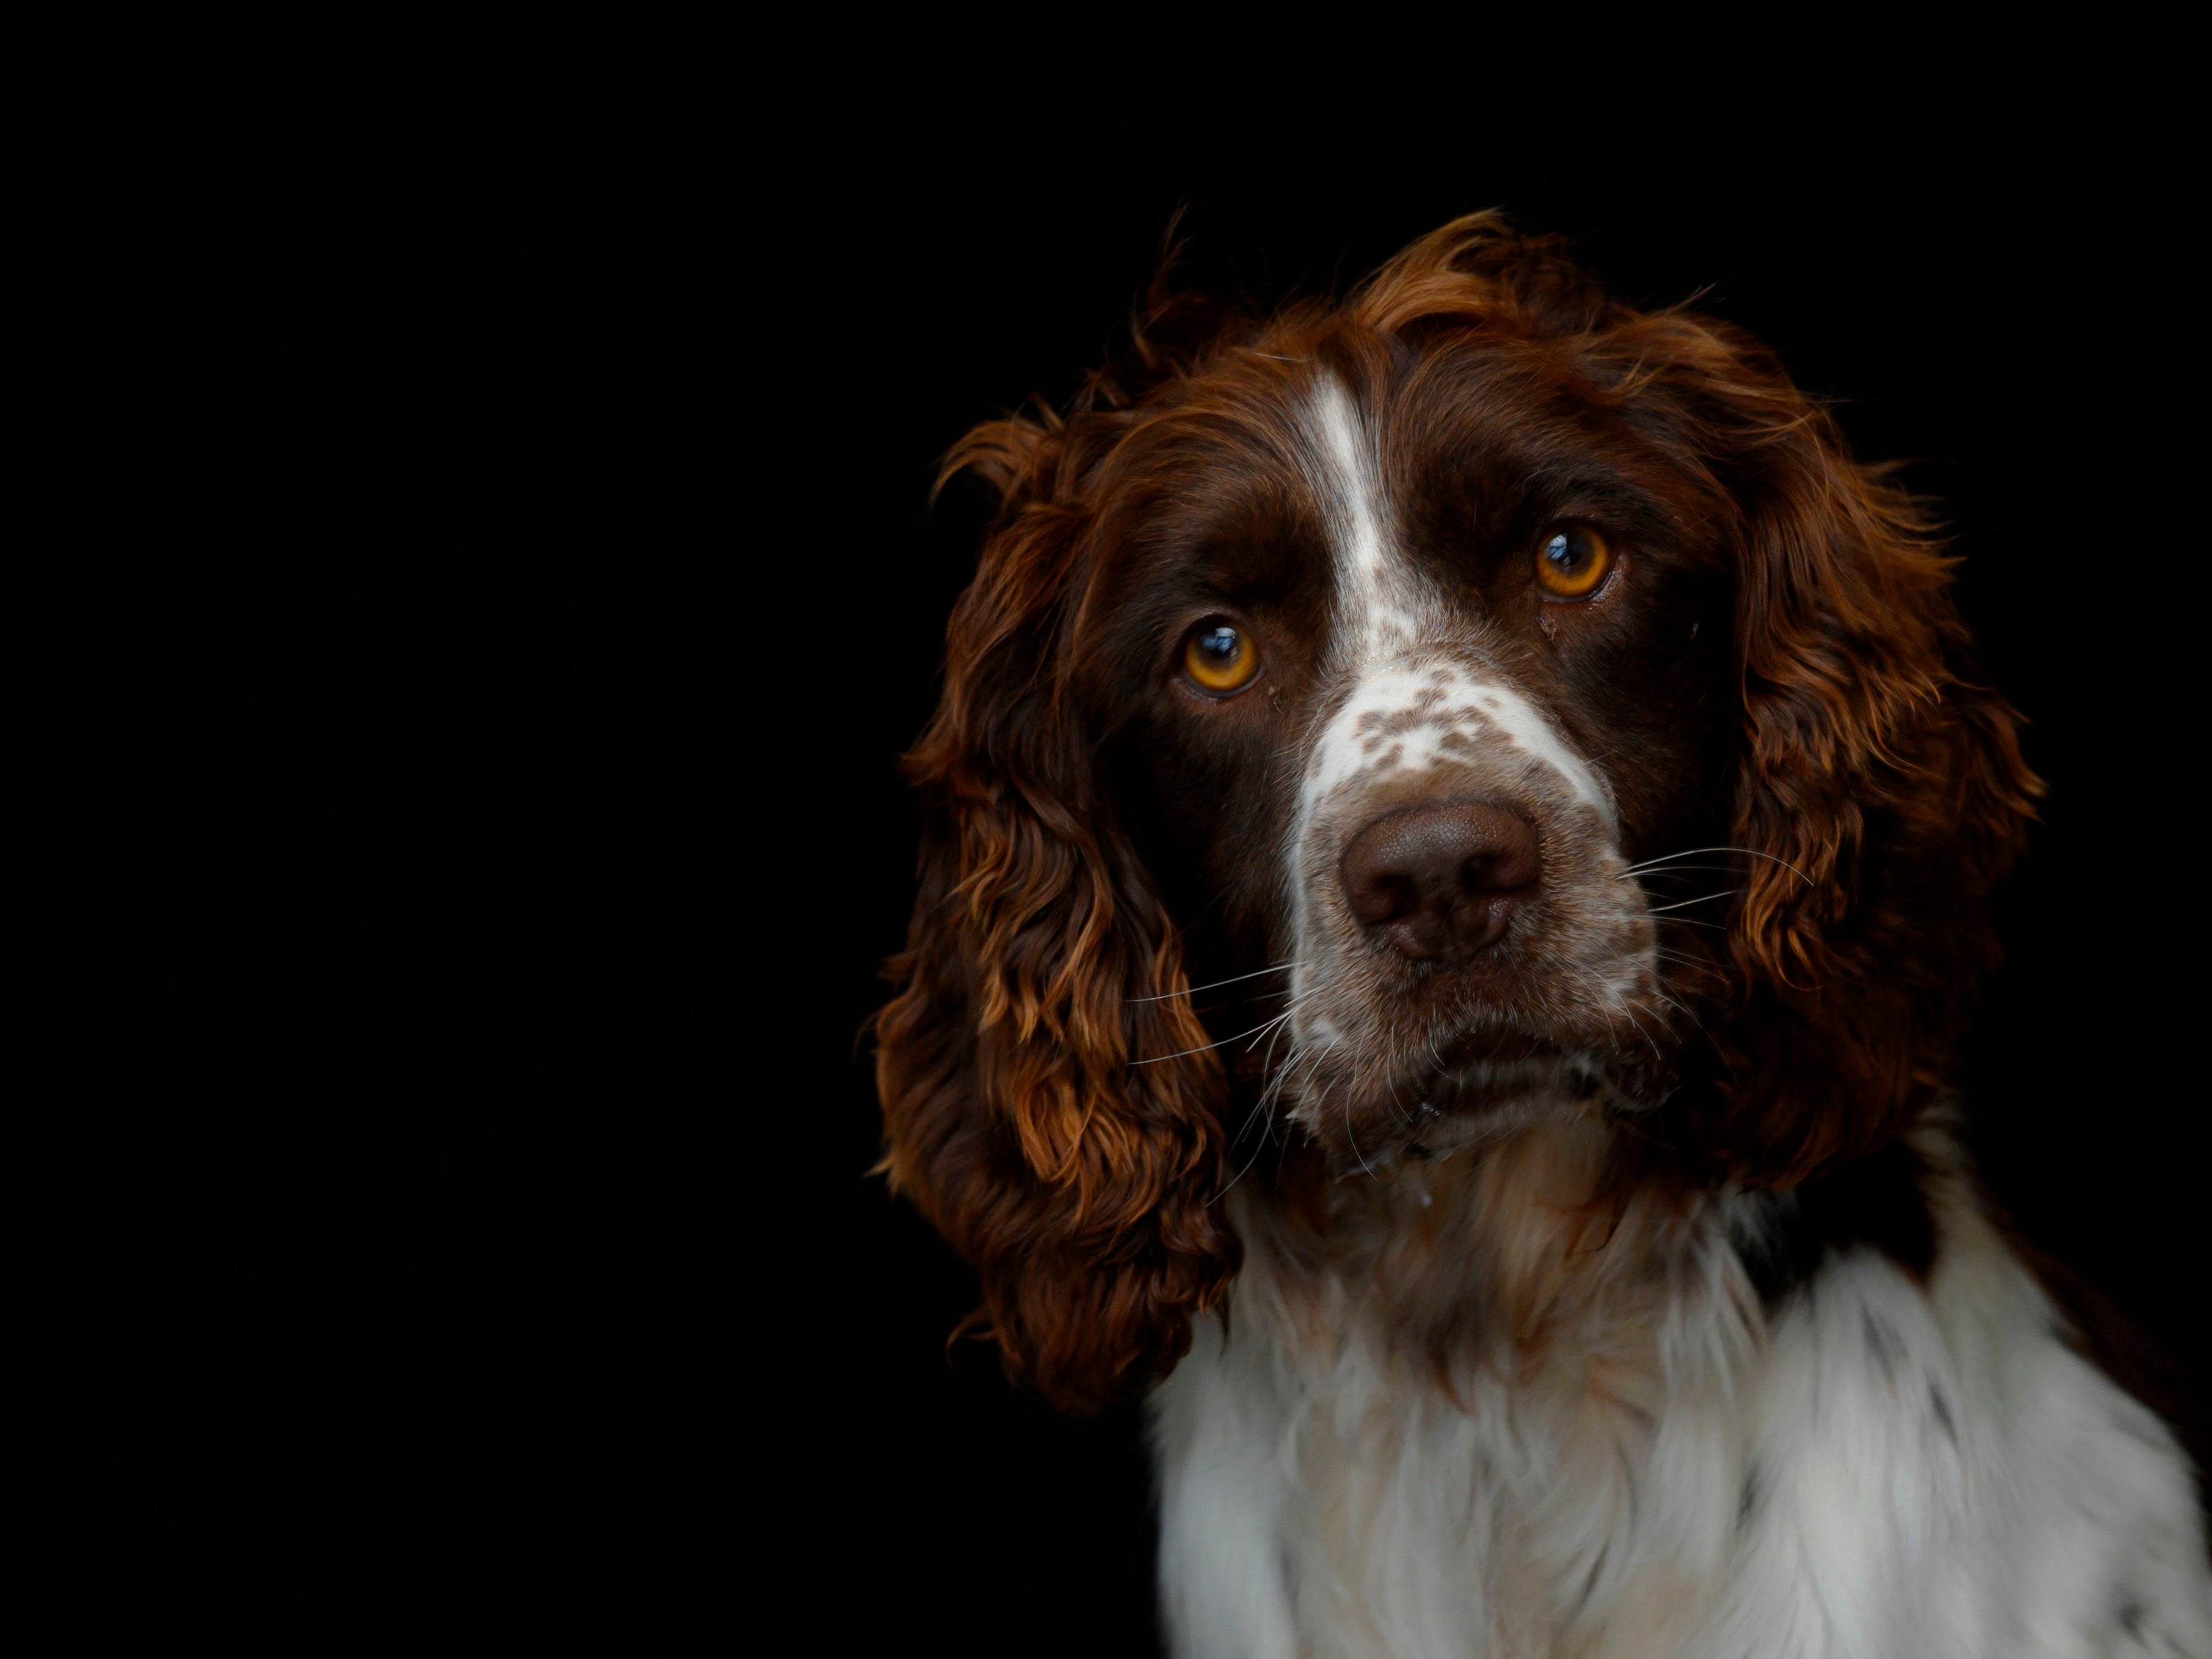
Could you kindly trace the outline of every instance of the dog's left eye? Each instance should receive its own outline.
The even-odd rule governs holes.
[[[1549,597],[1560,599],[1583,599],[1597,590],[1611,568],[1613,556],[1604,537],[1588,526],[1574,525],[1562,526],[1550,533],[1540,546],[1535,564],[1539,585]]]
[[[1249,635],[1228,623],[1216,621],[1202,624],[1188,637],[1184,652],[1184,669],[1188,677],[1203,690],[1216,695],[1227,695],[1242,690],[1255,678],[1260,664],[1259,653]]]

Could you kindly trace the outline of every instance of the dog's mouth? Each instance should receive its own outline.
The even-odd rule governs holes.
[[[1423,1115],[1431,1117],[1478,1115],[1528,1103],[1538,1096],[1578,1103],[1592,1097],[1604,1085],[1602,1057],[1589,1050],[1566,1048],[1547,1039],[1522,1032],[1508,1031],[1466,1036],[1444,1048],[1437,1062],[1423,1076],[1416,1093]]]
[[[1342,1120],[1361,1166],[1369,1170],[1392,1158],[1419,1161],[1446,1158],[1486,1144],[1535,1121],[1583,1115],[1607,1085],[1603,1060],[1598,1053],[1520,1031],[1492,1031],[1466,1036],[1445,1045],[1431,1065],[1361,1109],[1356,1107]],[[1334,1126],[1325,1112],[1316,1120],[1325,1135]]]
[[[1444,1155],[1514,1133],[1515,1126],[1642,1114],[1672,1091],[1671,1049],[1628,1047],[1597,1021],[1521,1017],[1516,1010],[1491,1006],[1460,1010],[1421,1029],[1370,1034],[1363,1045],[1328,1041],[1317,1060],[1292,1073],[1298,1117],[1322,1141],[1351,1149],[1364,1165],[1397,1148],[1409,1156]]]

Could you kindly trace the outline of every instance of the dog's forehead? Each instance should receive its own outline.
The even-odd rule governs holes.
[[[1162,388],[1117,447],[1103,495],[1115,531],[1138,530],[1138,542],[1173,555],[1216,544],[1218,529],[1249,529],[1255,517],[1268,524],[1269,550],[1279,556],[1329,549],[1334,579],[1345,586],[1359,623],[1386,638],[1411,626],[1424,593],[1400,579],[1408,564],[1392,543],[1419,492],[1469,457],[1483,456],[1485,476],[1508,480],[1524,470],[1556,471],[1559,458],[1541,453],[1556,422],[1524,432],[1530,414],[1553,410],[1509,355],[1468,343],[1449,351],[1397,350],[1364,331],[1337,328],[1318,339],[1272,342],[1285,352],[1245,349]]]

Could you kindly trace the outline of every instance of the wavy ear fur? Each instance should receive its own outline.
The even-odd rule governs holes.
[[[1730,838],[1743,853],[1745,888],[1726,945],[1741,1000],[1714,1034],[1723,1065],[1722,1110],[1699,1135],[1744,1179],[1789,1185],[1828,1164],[1863,1155],[1893,1138],[1941,1086],[1976,983],[1999,959],[1986,899],[2021,849],[2041,786],[2021,757],[2016,711],[1976,680],[1967,633],[1949,597],[1951,568],[1923,506],[1878,470],[1855,462],[1832,417],[1797,391],[1764,349],[1735,331],[1674,312],[1638,319],[1627,328],[1646,374],[1671,384],[1704,434],[1708,465],[1739,507],[1737,635],[1742,705]]]
[[[906,951],[889,968],[897,994],[878,1018],[878,1074],[890,1179],[978,1270],[987,1304],[977,1318],[1000,1342],[1010,1376],[1067,1410],[1091,1410],[1158,1377],[1188,1349],[1191,1316],[1212,1304],[1236,1268],[1238,1244],[1213,1198],[1223,1184],[1222,1073],[1188,1003],[1175,930],[1091,784],[1087,747],[1060,666],[1076,659],[1068,634],[1079,607],[1084,483],[1100,416],[1067,424],[1016,419],[979,429],[951,458],[1001,488],[1007,503],[950,626],[947,680],[939,712],[908,763],[925,802],[921,890]]]

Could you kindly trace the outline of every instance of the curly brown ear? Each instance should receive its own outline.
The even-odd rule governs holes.
[[[988,1322],[1012,1376],[1067,1410],[1091,1410],[1143,1386],[1171,1367],[1189,1345],[1191,1318],[1216,1300],[1237,1264],[1237,1242],[1213,1199],[1224,1184],[1220,1069],[1190,1008],[1174,928],[1089,786],[1087,750],[1060,675],[1074,611],[1076,512],[1049,498],[1068,465],[1060,433],[1013,422],[978,434],[965,451],[1000,465],[1022,500],[988,544],[981,571],[952,617],[945,693],[908,765],[924,796],[922,882],[907,950],[890,965],[897,994],[878,1018],[878,1075],[890,1178],[980,1273]]]
[[[1745,888],[1727,944],[1742,1000],[1715,1035],[1723,1064],[1723,1115],[1706,1133],[1747,1179],[1788,1185],[1829,1163],[1867,1154],[1895,1136],[1943,1082],[1976,983],[1999,959],[1986,904],[1992,886],[2019,854],[2041,787],[2019,753],[2017,713],[1976,680],[1969,638],[1950,599],[1951,568],[1922,506],[1877,470],[1855,462],[1832,419],[1796,390],[1765,352],[1740,335],[1676,314],[1645,319],[1687,377],[1711,462],[1741,508],[1737,633],[1742,702],[1731,839],[1742,854]]]

